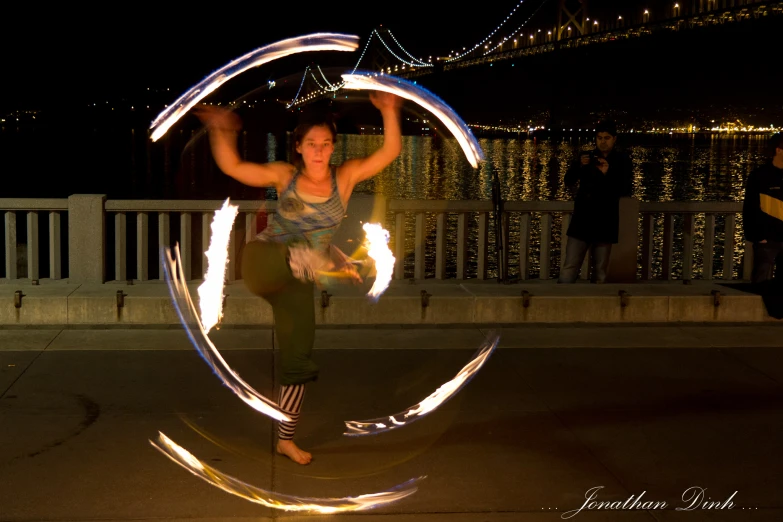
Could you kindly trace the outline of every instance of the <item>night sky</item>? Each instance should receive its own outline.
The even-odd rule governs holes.
[[[517,4],[517,0],[495,0],[491,10],[457,9],[454,2],[401,0],[387,3],[342,0],[338,2],[286,2],[212,3],[212,7],[202,10],[183,2],[148,4],[134,2],[124,4],[122,9],[89,9],[62,4],[49,12],[32,3],[16,2],[4,8],[0,45],[4,50],[1,61],[4,74],[2,101],[4,107],[14,103],[39,104],[60,92],[79,95],[85,98],[150,86],[186,89],[230,61],[255,49],[282,39],[318,32],[339,32],[359,36],[363,45],[373,28],[382,24],[394,32],[410,52],[423,55],[438,52],[453,35],[465,35],[455,40],[470,45],[490,32]],[[272,75],[290,72],[283,63],[265,67]],[[346,65],[353,65],[359,56],[342,58]]]
[[[410,53],[424,58],[479,43],[520,3],[516,0],[495,0],[464,8],[449,0],[401,0],[386,3],[343,0],[339,2],[256,2],[242,7],[220,2],[202,10],[185,3],[163,4],[127,3],[121,8],[91,9],[64,3],[46,11],[32,2],[17,2],[5,7],[0,38],[3,77],[0,110],[84,107],[84,102],[112,96],[131,96],[147,87],[172,89],[172,101],[191,86],[236,57],[280,39],[318,32],[338,32],[359,35],[363,46],[373,28],[382,25],[391,30]],[[641,41],[630,45],[614,44],[518,62],[513,71],[508,63],[489,68],[471,68],[447,78],[431,78],[421,81],[460,111],[480,111],[493,118],[528,102],[537,103],[557,95],[566,102],[616,99],[619,105],[639,106],[643,96],[667,106],[674,104],[759,102],[780,106],[778,64],[768,61],[771,51],[779,55],[779,31],[783,26],[783,16],[761,29],[747,26],[660,40]],[[302,70],[303,59],[352,67],[359,53],[311,53],[261,66],[263,78],[289,77]],[[556,21],[557,0],[524,0],[495,38],[517,28],[537,10],[527,27],[547,27]],[[591,0],[589,14],[594,17],[629,16],[646,7],[655,13],[667,10],[671,1]]]
[[[143,173],[145,162],[131,158],[129,132],[135,128],[140,136],[161,109],[211,73],[246,53],[280,40],[324,31],[358,35],[362,49],[373,29],[383,24],[415,56],[425,58],[476,45],[489,35],[517,5],[519,0],[495,0],[481,4],[488,8],[461,8],[456,2],[437,0],[402,0],[387,4],[344,0],[340,2],[255,3],[240,10],[225,3],[200,12],[184,4],[164,7],[134,3],[95,11],[63,4],[48,10],[29,2],[6,5],[0,23],[0,71],[0,117],[17,110],[37,111],[35,123],[22,123],[22,133],[6,123],[0,144],[0,168],[5,172],[29,172],[31,176],[13,176],[2,192],[7,195],[60,197],[74,192],[100,190],[89,180],[116,172]],[[783,15],[755,22],[744,22],[585,46],[419,77],[417,81],[449,104],[466,122],[488,124],[530,122],[586,128],[608,114],[626,126],[712,114],[721,119],[734,115],[754,125],[783,124],[783,98],[780,94],[780,38]],[[234,78],[211,95],[227,101],[239,100],[263,91],[268,79],[298,85],[306,64],[314,62],[339,75],[353,67],[362,51],[352,53],[312,52],[271,62]],[[666,11],[669,0],[591,0],[589,16],[605,20],[621,12],[628,19],[648,7],[653,14]],[[558,0],[525,0],[505,25],[513,32],[538,8],[526,31],[555,26]],[[271,133],[292,128],[283,104],[269,103],[258,116],[244,119],[248,128],[258,124]],[[342,102],[340,109],[346,132],[378,119],[377,112],[361,100]],[[127,109],[144,97],[147,87],[157,91],[148,108]],[[195,117],[184,117],[177,125],[181,132],[201,128]],[[118,101],[124,101],[124,110],[106,110]],[[104,101],[103,109],[93,108],[91,103]],[[510,34],[502,29],[492,39]]]

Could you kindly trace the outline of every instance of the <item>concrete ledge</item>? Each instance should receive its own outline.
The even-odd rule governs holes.
[[[669,297],[661,296],[636,297],[624,307],[619,297],[601,296],[530,296],[527,308],[521,297],[477,297],[475,305],[475,324],[486,324],[495,322],[510,323],[655,323],[668,321],[669,311]]]
[[[777,321],[779,320],[769,317],[761,297],[753,295],[745,295],[733,296],[722,296],[718,306],[714,305],[712,296],[673,296],[669,298],[669,321],[676,320],[686,322],[754,322]]]
[[[779,323],[783,321],[770,317],[760,296],[731,288],[728,284],[705,284],[557,285],[551,282],[528,282],[524,284],[502,285],[492,282],[445,282],[427,281],[415,283],[395,281],[377,303],[371,302],[366,295],[368,286],[330,288],[324,296],[318,289],[313,295],[317,326],[323,327],[376,326],[390,325],[439,326],[518,324],[661,324],[668,323],[711,324]],[[20,284],[0,284],[0,327],[30,326],[118,327],[125,326],[176,327],[180,323],[165,284],[156,282],[131,285],[111,284],[69,284],[64,281],[36,286]],[[274,323],[271,307],[262,299],[249,293],[240,281],[225,287],[226,297],[222,327],[271,327]],[[20,289],[24,295],[19,309],[14,304],[14,293]],[[122,306],[118,308],[117,291],[122,291]],[[190,286],[191,295],[197,297],[197,284]],[[717,289],[720,293],[719,301],[710,293]]]
[[[13,296],[0,296],[0,325],[57,325],[68,324],[68,302],[66,296],[52,296],[48,297],[34,296],[26,296],[22,298],[22,305],[19,309],[15,307]]]
[[[254,296],[245,296],[237,297],[229,295],[226,299],[223,311],[224,316],[221,324],[227,326],[238,326],[242,325],[253,326],[274,326],[274,321],[272,307],[264,300]]]
[[[27,284],[4,285],[0,286],[0,325],[59,325],[68,324],[67,312],[68,308],[68,295],[78,286],[56,285],[34,286],[27,282]],[[15,304],[17,291],[20,292],[21,298],[19,309]]]
[[[364,297],[330,297],[329,307],[322,307],[320,297],[316,302],[316,325],[342,325],[359,324],[363,325],[380,324],[426,324],[430,325],[447,324],[473,324],[475,299],[471,296],[453,297],[441,297],[431,296],[427,298],[427,306],[422,306],[422,297],[389,296],[381,299],[376,303],[371,303]]]

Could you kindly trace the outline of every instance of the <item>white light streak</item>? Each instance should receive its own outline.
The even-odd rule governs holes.
[[[165,110],[159,114],[150,127],[153,131],[151,135],[152,141],[156,141],[166,133],[171,126],[190,110],[193,106],[228,80],[252,68],[292,54],[308,51],[355,51],[358,47],[358,36],[333,33],[316,33],[280,41],[252,51],[234,60],[210,75],[186,92]]]
[[[484,159],[483,151],[467,125],[462,120],[451,108],[431,92],[418,85],[403,79],[390,76],[376,76],[369,74],[343,74],[344,88],[374,90],[392,93],[419,105],[439,119],[455,137],[473,168],[478,168],[478,163]]]
[[[459,392],[484,365],[499,343],[500,338],[498,334],[491,331],[487,338],[469,363],[451,380],[445,383],[422,401],[397,414],[367,420],[355,421],[345,421],[346,429],[344,435],[351,436],[374,435],[396,429],[422,418],[435,410]],[[388,420],[392,424],[387,424]]]
[[[174,306],[189,339],[199,354],[222,382],[244,402],[257,411],[279,421],[289,421],[290,417],[281,411],[276,403],[260,394],[239,377],[228,365],[210,339],[202,326],[201,322],[188,290],[180,257],[178,244],[174,249],[176,257],[172,257],[170,248],[166,246],[161,247],[161,262]]]
[[[388,287],[393,274],[395,259],[391,251],[388,247],[389,237],[389,232],[382,228],[381,224],[365,223],[363,226],[366,236],[366,242],[368,250],[368,256],[374,260],[376,272],[375,280],[367,295],[370,297],[373,302],[376,302]]]
[[[161,432],[159,432],[158,440],[149,442],[158,450],[173,461],[201,479],[222,490],[250,501],[267,507],[286,511],[328,514],[343,512],[363,511],[398,501],[411,495],[418,490],[417,482],[426,477],[419,477],[398,485],[388,491],[361,495],[354,497],[332,498],[309,498],[268,491],[241,481],[216,469],[201,461]]]
[[[223,293],[226,267],[228,263],[228,249],[234,221],[238,213],[238,206],[228,204],[230,197],[224,203],[221,209],[216,211],[211,225],[212,232],[209,249],[205,253],[208,260],[208,267],[203,282],[198,289],[202,328],[206,334],[221,320],[222,314]]]

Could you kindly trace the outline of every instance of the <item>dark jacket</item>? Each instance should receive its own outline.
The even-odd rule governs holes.
[[[745,238],[749,241],[756,242],[763,240],[774,241],[783,241],[783,169],[776,168],[770,161],[768,163],[753,170],[747,179],[745,197],[743,205],[743,226]]]
[[[578,156],[567,172],[564,181],[567,186],[579,184],[574,202],[574,210],[567,235],[589,243],[617,243],[619,228],[619,201],[621,197],[631,196],[633,187],[632,160],[624,153],[613,149],[605,159],[609,165],[606,175],[598,169],[594,159],[589,165],[581,165],[581,156]],[[597,149],[593,151],[593,157],[600,157],[600,153]]]

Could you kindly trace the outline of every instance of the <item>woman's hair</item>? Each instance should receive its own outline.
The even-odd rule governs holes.
[[[325,127],[331,132],[333,141],[336,142],[337,136],[337,129],[334,117],[328,109],[324,108],[309,108],[300,114],[298,123],[293,132],[291,146],[292,148],[291,153],[292,163],[299,168],[303,167],[302,160],[302,156],[296,150],[297,145],[303,141],[304,137],[312,128],[321,126]]]

